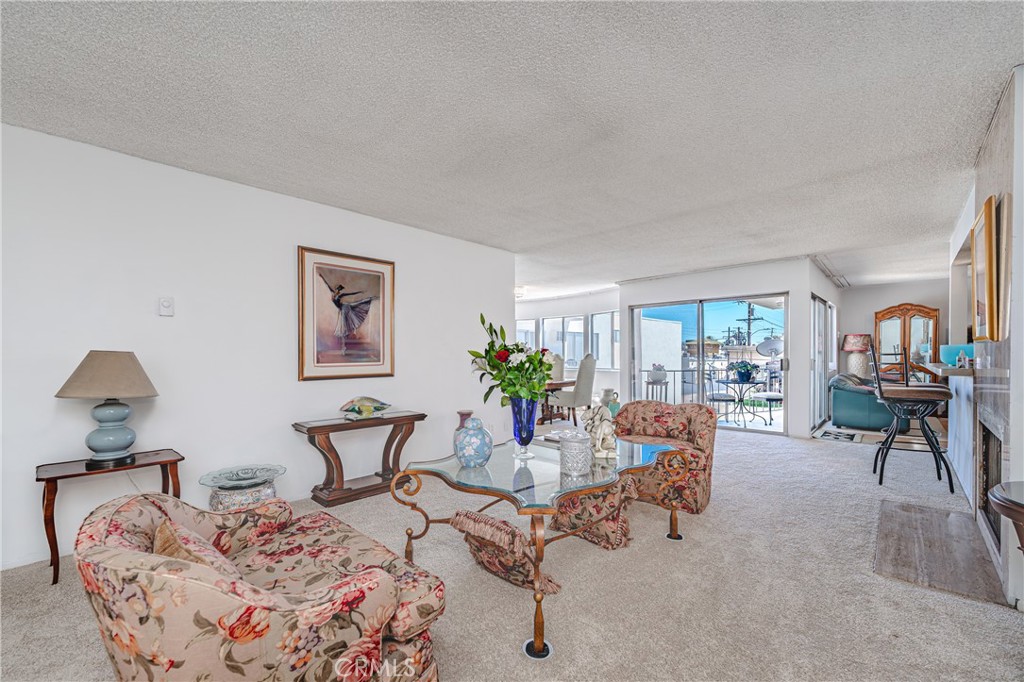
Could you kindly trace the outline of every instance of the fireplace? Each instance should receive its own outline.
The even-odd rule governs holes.
[[[978,424],[979,434],[978,446],[980,451],[980,457],[978,462],[979,500],[978,508],[982,513],[986,526],[991,533],[997,549],[1001,546],[1001,516],[992,506],[988,498],[988,491],[994,486],[1002,482],[1002,442],[996,433],[979,420]]]

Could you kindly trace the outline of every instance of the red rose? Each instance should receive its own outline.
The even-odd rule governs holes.
[[[510,356],[510,351],[503,349],[496,352],[495,357],[499,362],[503,363],[507,362]]]
[[[547,354],[549,351],[549,349],[547,348],[542,348],[540,351],[542,355]]]

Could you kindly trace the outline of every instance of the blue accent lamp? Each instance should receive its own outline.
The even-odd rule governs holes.
[[[133,463],[135,457],[128,452],[136,438],[135,432],[124,424],[132,413],[131,406],[121,402],[119,398],[146,398],[157,397],[158,393],[133,352],[123,351],[103,351],[91,350],[57,394],[56,398],[99,399],[104,401],[92,409],[92,415],[99,426],[86,437],[86,445],[94,453],[86,468],[93,469],[115,468]]]

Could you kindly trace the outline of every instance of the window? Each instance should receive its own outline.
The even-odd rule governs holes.
[[[568,368],[577,368],[584,355],[584,320],[582,316],[564,318],[564,350],[565,366]]]
[[[559,354],[564,358],[564,350],[562,345],[563,337],[562,328],[563,318],[546,318],[542,320],[542,347],[547,348],[552,352]]]
[[[584,343],[584,319],[581,315],[571,317],[544,318],[541,325],[542,333],[542,346],[564,357],[566,368],[577,368],[585,352]]]
[[[537,348],[536,341],[536,320],[516,320],[516,340],[525,344],[531,348]]]
[[[620,330],[619,323],[619,313],[614,311],[590,315],[590,352],[595,356],[597,369],[614,369],[618,368]]]

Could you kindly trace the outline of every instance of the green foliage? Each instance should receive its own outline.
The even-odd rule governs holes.
[[[727,371],[742,372],[749,372],[753,375],[758,373],[760,370],[759,366],[747,361],[738,361],[727,364]]]
[[[488,400],[496,388],[502,393],[501,405],[507,407],[512,397],[533,400],[542,400],[552,367],[547,349],[534,350],[520,342],[508,343],[505,327],[494,328],[481,313],[480,321],[489,339],[484,351],[471,350],[467,351],[473,359],[474,372],[478,372],[481,384],[486,379],[492,382],[485,391],[484,402]]]

